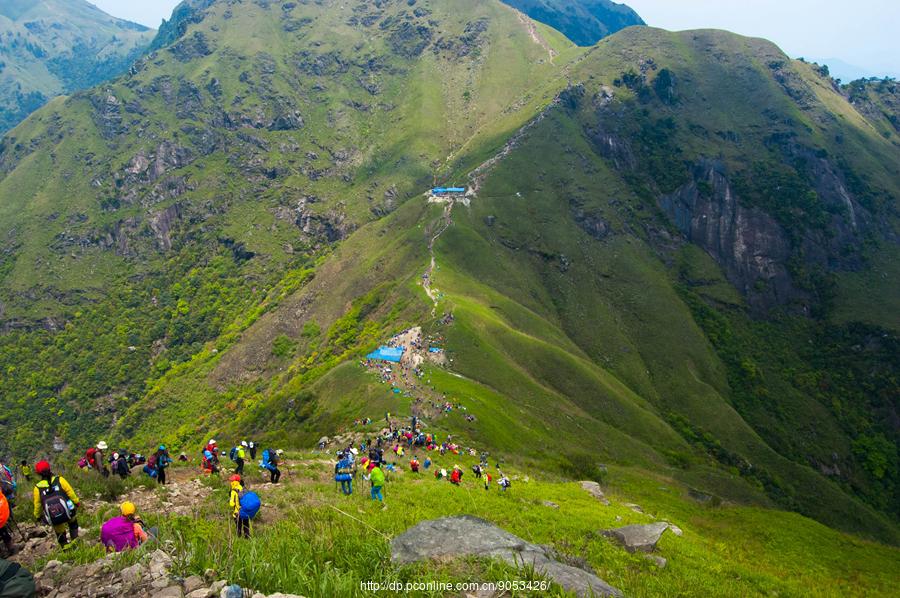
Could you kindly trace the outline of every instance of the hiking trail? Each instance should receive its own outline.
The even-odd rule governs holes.
[[[557,52],[551,48],[544,38],[539,34],[535,25],[535,22],[520,11],[516,11],[518,19],[525,27],[533,42],[540,46],[548,52],[549,60],[552,64],[556,56]]]

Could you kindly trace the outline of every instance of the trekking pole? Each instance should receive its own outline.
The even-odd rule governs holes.
[[[23,543],[27,543],[27,540],[25,536],[20,527],[15,519],[14,514],[12,510],[10,510],[9,523],[11,523],[14,530],[18,532],[21,538]]]

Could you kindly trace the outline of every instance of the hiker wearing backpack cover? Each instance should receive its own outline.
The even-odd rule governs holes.
[[[231,476],[230,481],[231,492],[229,500],[239,537],[250,538],[250,522],[256,515],[260,508],[260,501],[257,494],[244,489],[241,476],[236,474]]]
[[[77,520],[77,509],[80,503],[78,497],[68,482],[62,477],[53,475],[50,464],[46,461],[40,461],[35,466],[35,471],[41,478],[34,487],[33,495],[34,499],[34,518],[39,521],[43,520],[52,526],[60,546],[65,547],[78,538],[79,528]]]
[[[278,467],[283,450],[275,451],[271,449],[265,449],[262,454],[262,463],[259,465],[270,472],[270,482],[276,485],[279,481],[281,476],[281,472]]]

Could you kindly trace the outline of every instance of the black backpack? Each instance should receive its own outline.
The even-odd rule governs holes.
[[[276,451],[272,449],[266,449],[269,454],[269,462],[273,465],[277,466],[279,462],[279,457]]]
[[[69,522],[74,517],[73,509],[69,506],[70,502],[68,496],[62,488],[60,484],[60,480],[58,476],[51,480],[48,487],[40,489],[40,495],[46,521],[53,525],[57,525]]]

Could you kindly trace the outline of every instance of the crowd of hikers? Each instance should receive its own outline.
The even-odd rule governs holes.
[[[413,415],[409,426],[394,428],[390,413],[384,415],[388,426],[377,434],[349,444],[335,452],[334,479],[343,495],[353,495],[355,482],[361,479],[368,484],[369,498],[385,510],[385,486],[389,473],[398,471],[409,452],[408,471],[418,476],[432,472],[436,481],[448,481],[451,486],[462,486],[465,473],[458,464],[449,471],[434,464],[431,454],[479,456],[475,448],[463,448],[449,435],[441,442],[434,434],[425,432],[418,417]],[[13,513],[18,487],[23,481],[33,484],[33,515],[36,520],[51,527],[60,546],[68,550],[79,538],[78,514],[82,502],[69,480],[55,472],[48,461],[42,460],[30,466],[26,459],[12,469],[0,460],[0,538],[7,557],[18,552],[12,531],[19,531]],[[252,522],[261,509],[260,496],[246,486],[245,471],[248,462],[255,463],[259,452],[258,467],[271,484],[279,484],[284,450],[262,449],[253,441],[241,440],[228,450],[221,449],[215,439],[210,439],[199,452],[199,463],[202,474],[218,475],[227,469],[229,494],[228,509],[237,537],[251,536]],[[166,445],[160,443],[148,457],[123,449],[111,452],[106,442],[100,441],[85,452],[78,465],[105,478],[115,475],[126,478],[138,471],[162,485],[167,484],[167,470],[176,460],[172,458]],[[127,501],[120,504],[119,513],[103,523],[100,532],[100,542],[108,552],[119,552],[139,547],[158,538],[158,530],[145,525],[134,502]],[[495,478],[489,471],[488,453],[481,451],[479,460],[471,468],[476,484],[489,491]],[[13,563],[0,558],[0,575],[6,575],[6,580],[30,579],[30,575]],[[496,462],[497,484],[502,492],[509,490],[511,483]],[[189,462],[192,458],[181,452],[176,461]],[[324,437],[318,446],[321,450],[328,442]]]
[[[411,451],[409,470],[413,475],[429,470],[433,463],[428,453],[434,451],[443,456],[449,453],[454,455],[467,454],[473,457],[480,455],[475,448],[464,449],[453,441],[452,435],[448,435],[446,441],[439,444],[435,436],[420,429],[418,418],[413,415],[410,426],[392,429],[390,412],[384,417],[388,425],[387,431],[373,438],[361,441],[357,447],[351,444],[336,451],[336,461],[334,467],[334,481],[340,485],[340,491],[345,495],[352,495],[354,481],[361,476],[363,480],[369,482],[371,499],[381,502],[384,509],[384,487],[386,479],[385,472],[397,471],[397,461],[385,459],[385,448],[398,458],[403,458],[407,451]],[[489,473],[488,452],[481,452],[479,462],[472,466],[474,476],[487,492],[495,478]],[[435,480],[448,480],[452,485],[461,486],[464,473],[460,466],[455,465],[449,473],[443,468],[434,470]],[[500,463],[496,462],[498,476],[497,483],[501,491],[506,492],[512,486],[509,477],[502,473]],[[319,443],[319,449],[323,451],[328,441],[324,437]],[[425,454],[423,462],[418,459],[418,450]],[[360,453],[367,455],[360,458]]]
[[[36,521],[52,527],[58,543],[65,550],[79,538],[78,512],[81,502],[74,488],[64,476],[55,474],[47,460],[38,461],[33,468],[23,459],[14,471],[0,460],[0,537],[6,557],[18,553],[13,534],[18,528],[13,514],[19,483],[33,482],[33,516]],[[101,441],[88,449],[78,463],[80,469],[92,471],[105,478],[115,475],[128,478],[135,469],[162,485],[166,485],[168,469],[175,461],[163,443],[148,457],[122,449],[110,453],[108,443]],[[230,489],[229,506],[238,536],[250,536],[250,524],[261,508],[259,495],[245,487],[244,471],[247,460],[256,461],[258,446],[254,441],[240,441],[227,453],[233,464],[233,472],[228,481]],[[145,526],[132,502],[124,502],[120,507],[120,514],[106,521],[101,528],[101,543],[107,550],[116,552],[137,547],[156,538],[157,530]],[[267,448],[261,451],[259,467],[270,483],[277,484],[281,477],[280,465],[285,451]],[[201,472],[208,474],[219,474],[226,451],[221,450],[212,438],[200,452]],[[191,461],[185,453],[180,453],[178,461]]]

